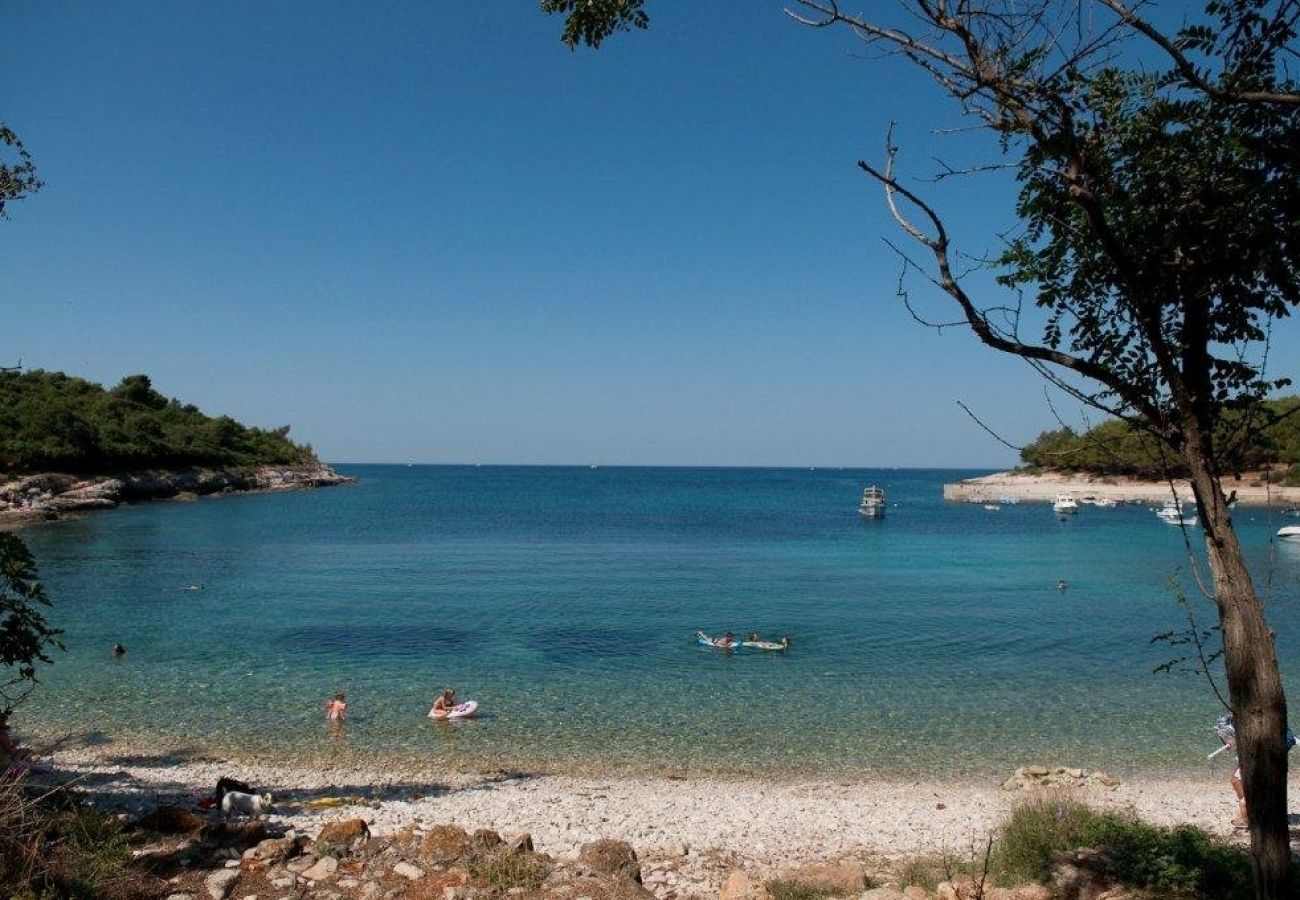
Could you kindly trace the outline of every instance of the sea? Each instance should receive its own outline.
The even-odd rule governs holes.
[[[1113,773],[1206,775],[1231,764],[1205,758],[1219,744],[1210,727],[1223,710],[1191,644],[1156,640],[1157,635],[1215,626],[1214,609],[1197,587],[1204,574],[1199,530],[1164,525],[1145,506],[1089,507],[1062,519],[1043,504],[984,506],[942,501],[942,484],[985,472],[917,469],[543,467],[343,465],[358,483],[324,490],[143,503],[24,531],[54,605],[47,612],[66,643],[15,720],[19,729],[80,743],[237,752],[273,759],[350,753],[382,758],[553,771],[613,771],[896,778],[990,776],[1033,762],[1102,769]],[[1278,527],[1297,520],[1266,509],[1238,509],[1235,519],[1277,637],[1277,652],[1293,697],[1300,640],[1300,546],[1271,540]],[[785,652],[713,649],[697,642],[698,631],[791,638]],[[425,713],[445,686],[480,704],[480,716],[460,723],[432,722]],[[869,483],[886,489],[889,509],[882,520],[862,520],[855,508]],[[342,735],[325,727],[322,703],[339,690],[346,693],[350,718]]]

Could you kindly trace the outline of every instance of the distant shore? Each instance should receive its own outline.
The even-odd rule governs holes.
[[[123,503],[159,499],[192,500],[204,495],[294,490],[354,483],[355,479],[338,473],[322,462],[308,464],[142,471],[107,475],[75,475],[63,473],[45,473],[9,476],[0,482],[0,527],[11,527],[57,520],[87,512],[112,509]]]
[[[1067,494],[1079,499],[1090,497],[1149,504],[1159,504],[1176,494],[1183,502],[1193,502],[1191,486],[1185,479],[1171,482],[1151,482],[1113,476],[1104,477],[1060,472],[1030,473],[1006,471],[943,485],[943,499],[952,502],[997,503],[1002,497],[1027,502],[1052,502],[1059,494]],[[1244,506],[1274,507],[1287,509],[1300,507],[1300,487],[1284,487],[1267,484],[1247,476],[1239,480],[1225,479],[1224,490],[1229,493],[1235,492],[1238,503]]]

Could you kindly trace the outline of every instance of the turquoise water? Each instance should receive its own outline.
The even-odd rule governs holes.
[[[356,751],[470,761],[494,760],[545,767],[616,765],[636,768],[857,774],[994,773],[1040,759],[1118,771],[1204,771],[1217,706],[1201,678],[1150,672],[1172,653],[1149,638],[1184,623],[1168,583],[1178,572],[1191,588],[1182,534],[1140,507],[1092,509],[1062,522],[1043,505],[1022,504],[997,511],[941,501],[941,483],[978,473],[954,471],[350,466],[358,485],[312,492],[145,504],[27,531],[69,646],[21,716],[47,733],[94,732],[106,740],[155,735],[176,745],[239,748],[266,755],[330,750],[320,705],[337,689],[348,692],[351,720],[345,740]],[[1280,523],[1263,510],[1240,510],[1236,517],[1270,607],[1284,673],[1300,650],[1300,549],[1268,541]],[[789,653],[722,652],[697,645],[695,630],[792,636]],[[424,718],[436,691],[448,684],[482,704],[483,717],[458,726]],[[860,521],[855,505],[868,482],[885,486],[891,506],[884,521]],[[121,663],[108,654],[115,641],[131,651]]]

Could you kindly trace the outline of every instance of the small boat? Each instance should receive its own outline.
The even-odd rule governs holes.
[[[1280,528],[1275,536],[1280,540],[1300,542],[1300,526],[1294,525],[1290,525]]]
[[[1078,509],[1078,504],[1076,500],[1068,494],[1059,494],[1056,498],[1053,504],[1053,511],[1059,515],[1067,515],[1076,513]]]
[[[992,511],[998,511],[1002,508],[996,504],[984,504],[983,507],[985,510]]]
[[[1019,499],[1013,496],[1007,495],[997,497],[997,503],[1001,505],[1015,505],[1019,503]]]
[[[1117,501],[1111,498],[1103,497],[1095,499],[1093,505],[1099,508],[1117,508],[1119,504]]]
[[[1158,518],[1171,524],[1181,524],[1189,517],[1182,502],[1175,497],[1164,501],[1162,505],[1155,513]],[[1193,513],[1190,517],[1194,523],[1195,519],[1193,504]]]
[[[858,512],[861,516],[869,518],[880,518],[884,516],[886,506],[885,493],[882,488],[873,485],[864,489]]]

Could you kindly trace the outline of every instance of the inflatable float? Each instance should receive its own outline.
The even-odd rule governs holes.
[[[427,715],[430,718],[441,720],[449,720],[470,718],[477,714],[478,705],[476,701],[468,700],[454,706],[445,713],[441,714],[432,708]]]
[[[760,641],[744,641],[741,646],[767,651],[785,651],[790,645],[788,639],[784,639],[778,642],[758,640]]]
[[[697,631],[696,635],[700,644],[719,649],[733,649],[741,645],[739,642],[733,639],[728,641],[721,637],[714,638],[701,631]]]

